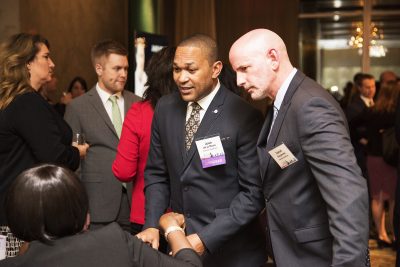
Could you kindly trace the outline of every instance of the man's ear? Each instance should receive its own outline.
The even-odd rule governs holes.
[[[95,66],[95,70],[98,76],[101,76],[103,71],[103,68],[101,64],[100,63],[96,63]]]
[[[212,77],[213,79],[217,78],[222,70],[223,66],[223,65],[221,61],[217,61],[215,62],[214,62],[212,67],[213,71]]]
[[[277,50],[272,48],[267,51],[267,57],[270,61],[271,68],[274,70],[277,70],[279,67],[280,58],[279,54]]]

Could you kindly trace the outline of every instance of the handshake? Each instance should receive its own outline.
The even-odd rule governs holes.
[[[164,232],[164,235],[169,244],[171,248],[171,254],[174,255],[180,250],[184,248],[188,248],[192,249],[192,246],[189,242],[185,235],[184,229],[185,225],[184,216],[181,214],[173,212],[169,212],[161,216],[159,222],[160,229]],[[136,236],[146,243],[150,244],[153,248],[158,249],[159,243],[159,229],[155,228],[148,228],[143,231]]]

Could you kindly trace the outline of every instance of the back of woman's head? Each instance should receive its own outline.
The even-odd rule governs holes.
[[[153,54],[145,70],[148,78],[146,84],[147,88],[143,96],[144,100],[149,101],[154,108],[159,99],[164,95],[168,94],[174,91],[176,87],[173,77],[173,63],[176,47],[165,47],[158,52]]]
[[[18,176],[11,186],[7,194],[5,203],[7,222],[12,232],[19,238],[29,242],[35,240],[48,243],[55,239],[75,234],[81,232],[85,224],[88,210],[88,199],[84,188],[74,173],[68,169],[54,165],[48,164],[44,164],[25,171]]]
[[[12,36],[3,43],[0,48],[0,110],[8,106],[16,96],[32,89],[30,85],[30,77],[27,66],[29,62],[33,61],[40,48],[40,44],[45,44],[49,49],[49,44],[47,40],[41,36],[36,34],[21,33]]]
[[[374,107],[378,112],[384,112],[391,113],[395,112],[400,91],[400,87],[399,83],[393,82],[389,82],[381,87],[379,91],[378,97],[376,103]]]

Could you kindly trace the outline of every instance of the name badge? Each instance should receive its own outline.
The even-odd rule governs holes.
[[[278,165],[283,169],[294,163],[298,161],[298,160],[287,147],[285,144],[282,144],[272,149],[268,152]]]
[[[0,235],[0,260],[5,259],[6,255],[6,236]]]
[[[207,138],[199,140],[196,141],[196,146],[202,163],[202,167],[205,168],[226,164],[225,154],[223,148],[220,137],[219,136],[215,136],[213,137]]]

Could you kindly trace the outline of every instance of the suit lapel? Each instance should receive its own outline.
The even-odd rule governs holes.
[[[187,102],[183,101],[179,93],[177,93],[177,98],[178,104],[176,109],[176,113],[174,115],[172,120],[171,121],[171,129],[175,129],[176,139],[178,142],[177,146],[180,152],[182,159],[183,163],[187,155],[185,145],[185,126],[187,107]]]
[[[116,132],[111,120],[103,104],[99,95],[96,90],[96,87],[95,87],[89,91],[88,94],[89,98],[89,102],[93,107],[99,115],[104,121],[106,125],[107,125],[117,138],[118,138],[118,136]]]
[[[226,95],[226,90],[222,84],[219,90],[210,104],[206,112],[194,137],[193,142],[189,150],[186,154],[186,157],[184,157],[184,162],[183,171],[190,162],[192,158],[196,152],[197,148],[195,142],[199,138],[207,137],[211,128],[215,121],[220,115],[222,113],[223,105]],[[183,121],[185,122],[185,117]],[[186,131],[184,129],[183,133]],[[183,140],[185,138],[183,135]]]
[[[261,173],[263,181],[268,171],[269,164],[271,157],[268,152],[269,151],[278,145],[281,145],[276,143],[278,137],[286,115],[291,103],[291,99],[303,80],[304,80],[305,76],[301,71],[297,71],[290,84],[284,98],[275,121],[269,137],[267,142],[261,143],[259,145],[266,144],[266,148],[264,153],[260,152],[259,151],[259,156],[263,157],[263,153],[264,154],[265,160],[265,166],[262,166],[263,173]],[[268,135],[268,129],[265,135],[265,140]],[[263,146],[258,148],[263,150]],[[265,124],[262,130],[264,131]],[[271,111],[268,113],[272,113],[272,109]],[[272,114],[271,117],[272,119]]]

